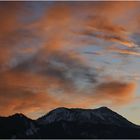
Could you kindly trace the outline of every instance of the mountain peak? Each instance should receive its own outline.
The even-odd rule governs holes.
[[[8,118],[11,119],[18,120],[22,120],[26,121],[27,120],[33,120],[29,118],[28,117],[21,113],[16,113],[14,114],[9,116]]]
[[[112,110],[108,108],[109,107],[103,106],[98,108],[98,109],[107,110]]]
[[[17,118],[27,118],[24,114],[20,113],[16,113],[10,116],[8,117]]]
[[[23,117],[25,115],[21,113],[16,113],[11,116],[18,116]]]
[[[113,112],[111,109],[105,106],[101,106],[103,107],[100,107],[92,110],[98,111],[96,110],[100,111],[109,112]]]

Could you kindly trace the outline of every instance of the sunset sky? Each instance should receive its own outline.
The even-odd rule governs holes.
[[[37,118],[51,110],[58,107],[81,108],[94,108],[102,106],[106,106],[117,112],[136,124],[140,124],[140,2],[98,2],[94,1],[90,2],[41,2],[0,2],[0,86],[0,116],[7,116],[19,112],[23,113],[29,117],[33,118]]]

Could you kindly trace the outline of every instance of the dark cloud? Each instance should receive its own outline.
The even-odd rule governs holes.
[[[84,81],[82,82],[84,83],[88,83],[89,85],[97,82],[98,75],[99,75],[96,70],[97,69],[92,68],[82,61],[83,60],[74,53],[70,53],[59,51],[55,51],[57,52],[53,52],[53,54],[49,55],[51,54],[41,57],[42,53],[40,53],[31,58],[31,59],[23,61],[23,62],[16,65],[11,71],[15,72],[32,73],[43,76],[47,79],[51,79],[51,78],[57,81],[60,81],[64,86],[63,88],[67,87],[71,88],[72,87],[76,89],[77,89],[77,86],[78,82]],[[79,87],[80,85],[80,84],[78,85]]]

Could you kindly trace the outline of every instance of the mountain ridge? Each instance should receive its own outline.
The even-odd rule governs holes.
[[[102,106],[104,107],[101,107],[93,109],[89,109],[75,108],[70,108],[60,107],[53,110],[39,118],[37,120],[41,121],[41,119],[45,120],[43,119],[49,117],[50,114],[51,116],[54,112],[55,114],[58,113],[63,113],[64,115],[64,111],[71,113],[75,111],[75,112],[80,113],[82,112],[83,114],[84,112],[87,113],[85,112],[92,113],[94,112],[95,114],[96,115],[103,115],[104,112],[105,113],[110,113],[111,116],[112,115],[116,115],[118,117],[122,117],[122,119],[134,125],[137,125],[133,123],[128,120],[122,116],[108,108],[109,107]],[[90,114],[90,115],[94,115],[94,114]],[[109,114],[107,114],[107,117],[109,115]],[[105,116],[106,114],[104,114]],[[103,116],[99,116],[101,117]]]
[[[14,114],[8,117],[0,117],[0,138],[140,138],[140,126],[136,125],[132,123],[122,116],[108,108],[104,106],[99,108],[93,109],[71,108],[59,107],[49,112],[45,115],[35,120],[33,120],[27,117],[23,114],[19,113]]]

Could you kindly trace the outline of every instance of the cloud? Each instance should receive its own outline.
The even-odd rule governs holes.
[[[96,88],[97,94],[100,94],[97,96],[102,96],[102,98],[106,98],[111,101],[112,104],[112,101],[114,105],[120,106],[124,104],[126,104],[132,101],[134,97],[134,93],[136,89],[136,83],[118,82],[120,81],[112,81],[110,82],[102,83],[97,86]]]
[[[45,75],[35,74],[20,72],[6,72],[1,75],[0,92],[0,106],[1,114],[5,115],[9,115],[17,112],[21,112],[34,118],[40,115],[34,116],[35,113],[42,112],[46,113],[50,110],[59,106],[71,107],[75,107],[88,108],[100,104],[115,106],[120,106],[125,105],[129,103],[134,100],[134,95],[136,87],[136,83],[131,82],[107,81],[103,82],[105,83],[100,83],[90,82],[90,86],[85,84],[84,88],[80,90],[78,86],[75,85],[75,89],[71,82],[75,81],[66,82],[69,80],[62,79],[58,80],[57,77]]]
[[[41,15],[37,18],[30,20],[26,17],[28,12],[29,19],[37,15],[28,7],[33,6],[30,2],[22,3],[4,3],[0,6],[2,21],[0,25],[1,32],[0,39],[1,44],[0,51],[0,114],[8,115],[17,112],[21,112],[32,115],[36,112],[43,112],[45,113],[49,110],[59,106],[88,108],[98,104],[108,102],[113,105],[123,105],[134,99],[133,98],[136,85],[134,82],[116,81],[113,79],[110,83],[107,79],[103,84],[103,79],[102,75],[106,75],[103,70],[99,72],[93,61],[93,66],[89,65],[91,64],[80,52],[76,53],[79,47],[87,46],[92,43],[96,46],[101,39],[109,42],[118,43],[130,48],[136,47],[136,44],[129,37],[129,29],[121,24],[114,21],[120,18],[121,14],[128,12],[130,7],[131,10],[135,8],[136,4],[129,3],[125,6],[126,3],[122,3],[106,2],[59,2],[61,3],[54,2],[47,6],[48,2],[44,3],[44,11],[40,14],[40,10],[36,13]],[[111,50],[121,53],[137,55],[137,53],[121,50]],[[83,41],[81,41],[81,38],[84,34]],[[96,55],[103,54],[99,52]]]
[[[121,54],[127,55],[140,56],[140,53],[136,51],[128,50],[124,49],[120,49],[116,48],[117,49],[113,48],[115,49],[110,49],[110,51],[115,52]]]
[[[113,35],[100,32],[95,32],[91,30],[92,31],[88,31],[81,33],[84,35],[86,35],[94,37],[101,39],[103,39],[110,42],[111,40],[111,42],[115,42],[126,46],[130,48],[132,48],[136,46],[138,46],[133,42],[128,40],[122,37],[117,35]]]
[[[12,32],[17,29],[20,25],[17,21],[18,20],[18,16],[17,12],[21,13],[19,12],[21,12],[23,7],[22,7],[20,3],[16,2],[1,2],[0,9],[1,22],[0,25],[1,32],[2,34],[1,33],[0,37],[4,37],[5,36],[9,33]]]
[[[45,92],[41,93],[35,93],[29,90],[22,88],[14,87],[10,87],[2,88],[1,86],[0,91],[1,91],[0,98],[0,102],[1,108],[0,106],[1,114],[2,115],[9,115],[14,113],[21,112],[28,115],[28,113],[31,113],[41,111],[42,109],[46,111],[52,108],[54,108],[62,104],[58,102],[57,99],[55,99],[51,97],[46,93]]]
[[[109,105],[114,106],[120,106],[125,105],[133,101],[134,99],[134,92],[136,88],[136,83],[127,83],[116,81],[101,83],[94,88],[94,90],[92,89],[88,89],[88,91],[82,92],[76,92],[75,90],[71,90],[71,93],[69,89],[65,90],[65,92],[58,92],[58,90],[55,91],[53,87],[53,91],[49,91],[51,93],[48,93],[47,87],[45,91],[46,86],[41,84],[42,78],[40,82],[36,78],[29,76],[24,75],[26,76],[21,75],[24,76],[16,79],[16,80],[12,80],[14,84],[8,83],[6,83],[10,85],[9,86],[5,85],[5,82],[0,88],[0,106],[1,114],[5,115],[9,115],[17,112],[21,112],[32,117],[33,118],[37,117],[41,114],[39,114],[36,116],[32,115],[39,112],[43,112],[45,113],[52,109],[57,107],[59,106],[72,107],[76,107],[87,108],[95,106],[99,104]],[[20,79],[26,79],[22,81],[24,82],[28,82],[26,84],[22,85]],[[49,80],[46,84],[46,85],[50,84]],[[17,83],[14,82],[18,80]]]

